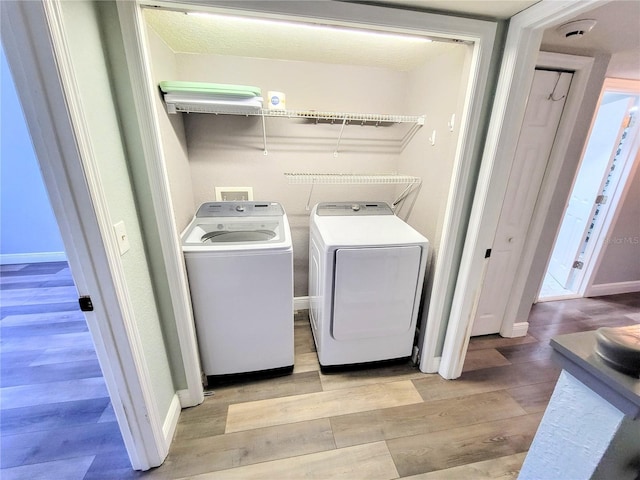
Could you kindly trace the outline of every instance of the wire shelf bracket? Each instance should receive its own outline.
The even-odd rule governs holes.
[[[392,203],[394,208],[401,202],[410,195],[411,192],[420,187],[422,178],[408,175],[390,174],[348,174],[332,173],[328,174],[322,173],[285,173],[289,184],[302,185],[311,185],[306,206],[306,211],[310,210],[311,198],[315,185],[377,185],[406,184],[407,186]]]

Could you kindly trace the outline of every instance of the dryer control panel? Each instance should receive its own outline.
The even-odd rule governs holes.
[[[383,202],[325,202],[317,204],[316,214],[320,216],[344,216],[367,215],[394,215],[393,211],[387,203]]]

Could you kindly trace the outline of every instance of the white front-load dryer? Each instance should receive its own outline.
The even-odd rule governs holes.
[[[186,264],[202,368],[208,377],[270,370],[290,370],[294,362],[293,297],[293,263],[291,235],[287,217],[281,205],[273,202],[211,202],[200,205],[192,221],[182,234],[182,247]]]
[[[429,244],[427,239],[395,215],[387,203],[377,202],[357,203],[321,203],[315,206],[310,217],[309,287],[311,324],[319,361],[322,367],[364,363],[408,357],[412,352]]]

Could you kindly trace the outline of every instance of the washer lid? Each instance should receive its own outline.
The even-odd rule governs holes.
[[[252,217],[275,216],[280,216],[284,215],[284,210],[280,204],[276,202],[238,202],[233,201],[229,202],[208,202],[201,205],[196,213],[196,218],[215,217]]]
[[[235,216],[223,217],[195,217],[181,235],[183,251],[241,250],[271,248],[279,249],[291,247],[291,239],[288,221],[286,215],[278,216],[239,217]]]

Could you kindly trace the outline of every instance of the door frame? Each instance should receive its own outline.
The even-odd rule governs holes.
[[[491,247],[494,238],[523,119],[528,95],[536,66],[545,66],[548,57],[539,53],[543,30],[562,23],[603,3],[596,0],[568,3],[543,0],[528,9],[521,12],[510,19],[504,54],[476,191],[473,202],[470,221],[455,290],[439,372],[444,378],[453,379],[461,375],[477,305],[482,288],[487,265],[486,253]],[[523,253],[523,261],[519,270],[511,280],[512,287],[501,331],[502,336],[525,335],[528,325],[514,325],[520,304],[523,298],[527,277],[535,250],[535,242],[528,242]],[[541,208],[543,203],[550,204],[553,190],[549,184],[538,198],[538,203],[530,227],[531,232],[540,236],[546,211]],[[574,71],[574,81],[587,82],[591,68],[580,61],[580,70]],[[566,133],[560,140],[568,143],[572,128],[565,122],[562,127]],[[579,101],[568,99],[566,108],[580,109]]]
[[[142,6],[158,6],[184,10],[193,9],[230,13],[237,15],[259,15],[272,18],[319,19],[328,23],[358,25],[364,28],[380,28],[392,31],[415,32],[473,42],[474,48],[467,88],[463,118],[460,123],[461,131],[445,217],[445,223],[428,314],[423,315],[422,325],[426,325],[426,333],[420,346],[421,353],[420,369],[425,372],[436,372],[439,364],[438,343],[442,344],[440,333],[446,323],[446,315],[453,293],[453,286],[466,226],[468,205],[473,187],[473,172],[477,171],[482,139],[480,134],[486,124],[482,114],[488,98],[487,86],[490,73],[497,26],[495,22],[367,5],[332,2],[330,10],[325,2],[237,2],[231,1],[205,2],[197,0],[153,1],[138,0],[134,2],[117,2],[130,71],[134,72],[131,79],[145,151],[153,153],[147,159],[152,189],[160,191],[167,181],[161,141],[155,123],[155,106],[151,95],[155,90],[152,80],[150,64],[145,48],[146,40],[144,20],[140,11]],[[183,264],[174,224],[165,222],[161,236],[176,243],[164,253],[166,264]],[[153,199],[158,218],[173,218],[168,190],[161,199]],[[169,280],[175,282],[174,301],[185,301],[183,296],[189,294],[185,275],[181,275]],[[184,322],[194,323],[191,318],[178,317],[178,330],[184,330]]]
[[[94,310],[85,314],[114,411],[133,469],[144,470],[161,464],[167,454],[173,431],[166,432],[153,396],[148,369],[137,330],[134,325],[134,314],[128,294],[117,241],[113,235],[106,204],[86,127],[82,120],[82,111],[65,40],[60,4],[56,2],[7,2],[2,5],[1,26],[2,39],[46,188],[61,232],[68,260],[79,295],[91,295]]]
[[[470,336],[476,336],[499,333],[503,328],[504,318],[510,295],[504,295],[512,286],[512,280],[520,269],[534,234],[530,228],[534,215],[540,212],[538,200],[549,181],[555,185],[557,178],[549,174],[563,161],[557,152],[565,153],[563,142],[567,137],[559,134],[564,126],[572,127],[583,92],[583,86],[578,80],[578,86],[573,82],[574,72],[567,69],[568,62],[578,63],[583,59],[570,57],[543,52],[538,58],[538,63],[545,66],[536,65],[523,121],[520,127],[519,137],[500,214],[491,253],[487,261],[483,288],[480,293]],[[531,113],[539,112],[542,105],[552,105],[546,112],[549,116],[553,111],[553,124],[545,124],[545,134],[538,130],[542,125],[541,120]],[[524,154],[532,144],[533,139],[544,151],[541,156],[537,150],[535,157]],[[519,213],[517,220],[520,224],[516,229],[515,219],[507,220],[515,212]],[[554,64],[564,64],[562,69],[550,67]],[[552,91],[557,100],[545,97]],[[529,184],[525,187],[520,184],[523,180]],[[535,85],[545,85],[541,91]],[[534,136],[529,128],[536,128]],[[584,62],[590,66],[589,58]],[[544,92],[545,98],[539,95]]]

